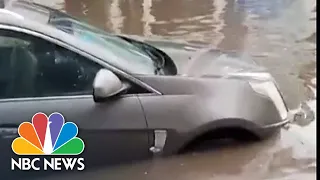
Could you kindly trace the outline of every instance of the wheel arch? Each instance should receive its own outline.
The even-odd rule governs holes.
[[[231,138],[239,140],[254,141],[263,139],[263,137],[259,132],[259,127],[255,123],[242,119],[228,118],[230,119],[222,119],[211,122],[201,126],[194,131],[188,140],[186,140],[180,148],[179,147],[178,153],[182,153],[191,148],[202,142],[203,142],[207,139],[208,139]]]

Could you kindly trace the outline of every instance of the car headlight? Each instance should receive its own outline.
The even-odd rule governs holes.
[[[275,83],[271,80],[267,81],[260,82],[258,81],[254,82],[254,81],[249,82],[249,83],[254,91],[260,94],[267,96],[272,100],[276,107],[279,112],[280,115],[283,120],[287,118],[288,116],[288,110],[280,93]]]

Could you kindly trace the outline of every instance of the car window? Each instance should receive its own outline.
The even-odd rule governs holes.
[[[35,97],[60,96],[75,95],[84,95],[92,93],[92,85],[95,75],[102,67],[102,66],[76,53],[47,41],[30,35],[4,30],[0,30],[0,99],[12,98]]]
[[[15,1],[9,4],[11,5],[4,8],[25,18],[41,24],[49,26],[61,32],[67,33],[70,37],[75,38],[87,44],[91,44],[101,50],[103,54],[102,59],[108,63],[130,74],[145,74],[152,75],[159,74],[157,62],[153,58],[153,57],[142,48],[131,43],[116,35],[108,33],[102,29],[100,29],[82,20],[55,9],[38,4],[22,1]]]

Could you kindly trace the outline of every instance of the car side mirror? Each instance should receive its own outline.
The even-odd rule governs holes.
[[[93,84],[93,97],[95,102],[100,102],[106,99],[107,98],[117,95],[126,89],[126,88],[119,78],[112,72],[106,69],[102,69],[100,70],[99,70],[95,77]]]

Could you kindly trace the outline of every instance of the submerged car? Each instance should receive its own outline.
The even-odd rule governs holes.
[[[79,135],[85,143],[85,151],[80,155],[86,159],[86,167],[123,162],[170,155],[182,152],[201,140],[219,137],[229,137],[241,140],[250,138],[263,139],[270,136],[289,121],[288,109],[274,80],[269,73],[240,71],[220,74],[218,70],[207,70],[205,74],[197,75],[179,71],[174,60],[162,50],[144,42],[121,35],[111,34],[103,31],[62,12],[37,4],[24,1],[14,1],[0,11],[0,139],[1,159],[6,162],[1,164],[1,169],[8,165],[11,157],[16,157],[11,148],[11,143],[18,135],[17,128],[23,122],[30,121],[35,113],[42,112],[48,115],[54,112],[62,113],[66,121],[74,122],[79,127]],[[208,49],[199,58],[213,59]]]

